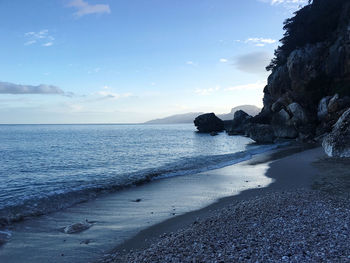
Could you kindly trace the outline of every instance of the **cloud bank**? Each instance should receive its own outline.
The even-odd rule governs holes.
[[[85,15],[94,14],[107,14],[111,13],[111,11],[109,5],[105,4],[96,4],[94,5],[84,1],[85,0],[73,0],[67,5],[70,7],[76,8],[77,11],[73,14],[77,17],[81,17]]]
[[[6,82],[0,82],[0,94],[42,94],[63,95],[67,95],[61,89],[55,86],[49,85],[45,85],[43,84],[35,86],[29,85],[23,85]]]
[[[250,53],[240,56],[237,57],[234,64],[238,70],[248,73],[259,74],[266,73],[265,67],[269,64],[273,56],[273,55],[267,52],[263,51],[259,52],[254,52]]]

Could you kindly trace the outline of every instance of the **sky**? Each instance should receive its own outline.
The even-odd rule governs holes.
[[[171,115],[192,112],[205,112],[226,113],[236,106],[246,104],[262,106],[263,88],[269,73],[265,70],[283,35],[283,21],[307,1],[303,0],[49,0],[0,0],[0,124],[93,123],[136,123]]]

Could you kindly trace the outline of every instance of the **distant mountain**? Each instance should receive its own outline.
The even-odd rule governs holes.
[[[232,108],[231,112],[227,114],[221,114],[217,115],[220,119],[225,120],[233,120],[234,116],[234,113],[239,110],[243,110],[244,111],[248,114],[252,116],[255,116],[260,113],[261,109],[254,105],[242,105]]]
[[[200,115],[205,114],[202,112],[191,112],[193,113],[189,113],[174,115],[163,118],[152,120],[145,122],[145,124],[174,124],[189,123],[193,123],[194,119]],[[244,111],[250,115],[254,116],[258,114],[259,113],[261,109],[253,105],[242,105],[236,107],[232,109],[230,113],[226,114],[217,115],[220,119],[225,120],[232,120],[235,112],[239,110],[243,110]]]
[[[204,113],[202,112],[195,112],[193,113],[189,113],[174,115],[159,119],[151,120],[144,123],[147,124],[172,124],[189,123],[193,123],[194,119],[198,116]]]

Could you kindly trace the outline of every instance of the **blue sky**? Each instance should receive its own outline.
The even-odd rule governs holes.
[[[243,104],[262,105],[262,92],[268,74],[263,68],[268,64],[283,33],[283,22],[306,0],[49,0],[0,0],[0,123],[121,123],[140,122],[169,115],[190,112],[229,112],[232,107]]]

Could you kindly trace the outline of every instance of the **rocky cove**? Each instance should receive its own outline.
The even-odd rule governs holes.
[[[280,40],[281,44],[275,52],[275,57],[266,69],[271,71],[266,87],[264,88],[263,109],[257,116],[251,116],[242,111],[236,112],[233,121],[228,124],[220,120],[213,114],[205,114],[196,118],[194,122],[200,132],[216,132],[225,130],[231,135],[246,135],[258,143],[272,143],[279,139],[294,139],[305,142],[322,142],[327,154],[336,157],[350,157],[350,130],[349,126],[350,88],[350,2],[342,0],[329,1],[319,0],[313,2],[296,12],[294,17],[286,20],[284,28],[285,32],[284,37]]]

